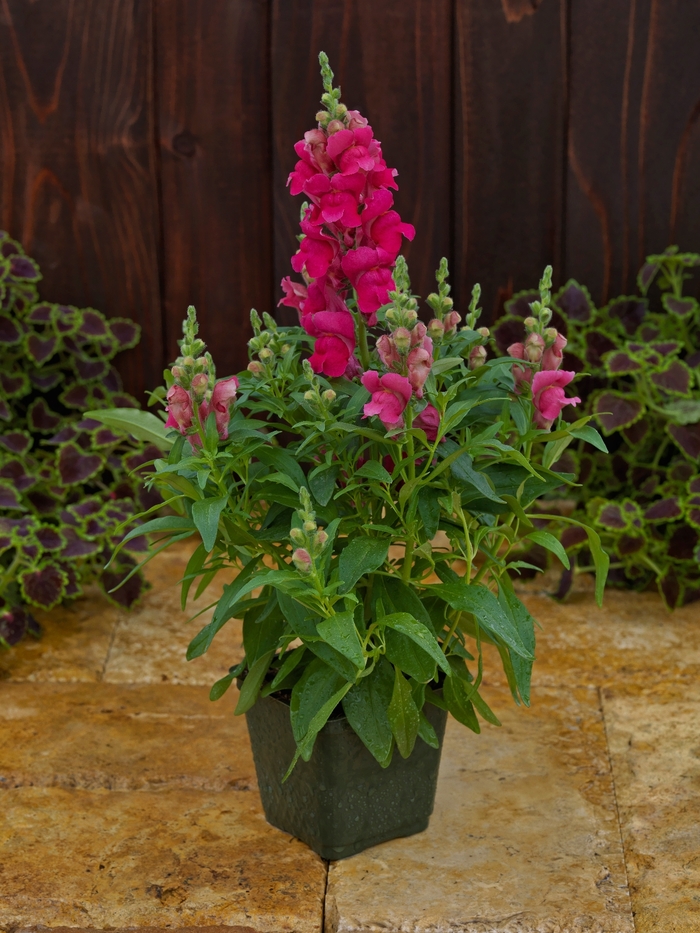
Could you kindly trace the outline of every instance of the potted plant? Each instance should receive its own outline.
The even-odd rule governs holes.
[[[166,374],[168,422],[160,428],[160,441],[172,443],[167,459],[156,460],[152,479],[175,514],[152,518],[125,536],[154,532],[168,542],[199,536],[182,581],[182,605],[192,589],[200,596],[221,569],[236,567],[239,574],[215,597],[213,618],[189,644],[188,658],[200,657],[230,618],[242,618],[245,659],[211,688],[215,700],[239,677],[237,714],[246,713],[263,803],[270,822],[300,837],[326,858],[342,858],[375,843],[425,829],[433,805],[441,740],[447,712],[477,733],[480,719],[499,725],[481,693],[484,642],[497,646],[515,702],[528,704],[535,647],[534,621],[514,591],[511,576],[520,566],[508,554],[525,537],[567,559],[557,539],[534,526],[528,511],[538,496],[571,480],[554,469],[559,453],[574,436],[602,442],[586,418],[564,425],[559,417],[573,373],[560,371],[556,331],[550,331],[549,269],[529,322],[524,360],[486,359],[487,328],[477,328],[479,288],[475,287],[463,328],[451,301],[444,259],[437,274],[437,290],[426,299],[433,315],[427,327],[419,318],[399,245],[414,232],[391,206],[395,179],[365,118],[342,105],[323,54],[324,103],[317,124],[295,148],[300,159],[290,177],[292,193],[304,193],[300,247],[291,264],[303,281],[284,280],[284,303],[299,309],[300,325],[284,328],[252,311],[251,363],[240,375],[216,382],[214,364],[199,336],[193,307],[185,323],[180,357]],[[586,529],[599,572],[600,595],[607,562],[594,531]],[[149,417],[157,434],[157,418],[128,412],[111,416],[123,425]]]

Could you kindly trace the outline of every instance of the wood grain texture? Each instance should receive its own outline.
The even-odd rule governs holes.
[[[635,277],[645,255],[675,242],[686,251],[700,248],[700,55],[696,44],[700,31],[700,4],[676,0],[631,0],[612,5],[603,0],[571,0],[570,121],[568,159],[566,258],[569,272],[589,286],[595,299],[600,302],[634,289]]]
[[[167,352],[172,360],[188,305],[195,304],[201,325],[200,332],[212,351],[220,377],[246,367],[250,308],[272,311],[272,224],[270,196],[268,9],[262,0],[155,0],[158,120],[161,159],[164,260],[163,294]]]
[[[0,0],[0,144],[2,148],[2,183],[0,187],[0,226],[14,235],[39,262],[45,278],[40,287],[46,299],[99,308],[109,316],[127,315],[142,324],[142,344],[122,357],[119,364],[128,389],[140,397],[144,387],[153,385],[154,361],[162,361],[158,258],[158,203],[153,141],[151,65],[152,43],[150,4],[133,0]]]
[[[272,114],[275,233],[275,294],[281,296],[279,280],[290,273],[290,256],[295,252],[301,197],[291,198],[285,183],[297,159],[292,146],[314,125],[322,90],[317,57],[320,50],[326,51],[348,108],[360,110],[370,121],[388,164],[399,171],[395,205],[403,220],[416,225],[416,239],[404,245],[414,291],[425,297],[435,286],[434,274],[441,256],[451,256],[451,0],[315,0],[272,0]],[[279,309],[279,318],[292,323],[297,314],[289,309]]]
[[[562,278],[563,176],[566,100],[566,0],[547,0],[540,5],[534,0],[503,0],[501,4],[470,0],[455,0],[455,249],[457,290],[463,305],[467,303],[474,282],[481,283],[485,319],[497,311],[511,292],[536,285],[546,263],[553,263],[557,278]]]

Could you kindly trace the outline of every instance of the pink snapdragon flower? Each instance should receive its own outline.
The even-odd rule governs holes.
[[[281,286],[285,293],[284,297],[278,302],[278,306],[283,305],[297,309],[301,318],[302,309],[308,297],[308,289],[305,284],[294,282],[288,275],[281,280]]]
[[[169,389],[166,397],[168,414],[168,418],[165,423],[165,427],[170,428],[177,428],[182,435],[186,435],[188,430],[192,427],[193,421],[193,407],[192,400],[189,393],[182,386],[175,384]]]
[[[437,438],[437,434],[439,426],[440,418],[438,411],[433,405],[428,404],[413,421],[413,427],[423,429],[429,442],[434,443]]]
[[[543,370],[558,370],[561,365],[563,358],[563,351],[567,344],[567,338],[557,332],[554,342],[551,346],[544,350],[542,357],[541,364]]]
[[[355,327],[352,314],[347,311],[322,311],[304,316],[303,324],[307,332],[316,338],[313,355],[308,360],[314,372],[333,377],[339,377],[345,374],[355,350]],[[351,370],[354,374],[355,367],[351,365]]]
[[[320,228],[303,219],[300,224],[302,231],[305,235],[301,242],[299,251],[292,257],[291,264],[294,271],[300,272],[305,268],[308,275],[313,279],[324,276],[339,251],[339,246],[336,239],[323,233]]]
[[[522,383],[531,384],[533,373],[532,367],[513,365],[512,369],[512,373],[515,383],[515,391],[519,392]],[[526,360],[525,349],[525,345],[521,342],[516,342],[507,347],[507,353],[515,359]]]
[[[388,334],[383,334],[378,339],[376,345],[377,352],[385,368],[390,370],[401,365],[401,357],[394,338]]]
[[[367,324],[372,327],[376,322],[376,310],[389,301],[388,293],[395,288],[391,267],[390,257],[382,250],[363,246],[347,252],[340,266],[357,292],[359,310],[368,319]]]
[[[413,225],[402,222],[400,216],[397,211],[391,210],[393,203],[393,195],[386,189],[380,189],[367,201],[361,216],[362,228],[365,237],[372,240],[375,244],[394,260],[400,251],[403,236],[410,240],[414,240],[415,230]]]
[[[544,429],[549,429],[564,407],[569,404],[576,405],[582,400],[577,397],[569,398],[565,396],[564,389],[575,377],[575,373],[561,370],[546,370],[535,373],[532,382],[532,393],[535,410],[534,422],[537,426]]]
[[[412,347],[407,358],[408,377],[417,398],[423,398],[423,386],[432,368],[433,341],[427,334],[427,328],[422,322],[418,322],[411,332],[411,343]]]
[[[227,439],[231,405],[235,399],[239,383],[237,377],[233,376],[215,383],[211,399],[208,404],[204,403],[200,410],[200,417],[204,422],[207,416],[213,412],[215,416],[217,430],[221,439]],[[202,408],[206,409],[202,413]]]
[[[371,400],[365,404],[363,411],[365,418],[375,415],[379,416],[388,431],[404,424],[403,413],[412,396],[412,387],[407,377],[394,373],[388,373],[380,377],[376,371],[371,370],[364,373],[361,378],[362,385],[372,394]]]

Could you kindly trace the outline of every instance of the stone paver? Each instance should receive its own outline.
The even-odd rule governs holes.
[[[514,709],[502,688],[487,692],[503,724],[502,728],[487,727],[478,737],[449,720],[435,810],[426,833],[377,846],[351,859],[330,864],[325,933],[362,933],[381,930],[411,933],[634,933],[603,723],[597,690],[541,688],[531,710]]]
[[[45,927],[97,931],[149,928],[208,930],[239,926],[252,933],[318,933],[321,923],[326,872],[324,863],[305,845],[266,824],[255,795],[233,791],[206,793],[196,791],[128,792],[26,787],[6,792],[2,798],[3,818],[0,828],[0,851],[4,852],[0,888],[0,930],[37,931]]]
[[[188,643],[211,619],[213,608],[190,622],[191,617],[217,599],[227,578],[222,573],[197,601],[190,600],[185,611],[180,608],[180,582],[191,548],[180,546],[164,552],[151,562],[148,576],[154,585],[135,612],[121,614],[105,669],[104,680],[113,683],[171,683],[209,686],[225,674],[229,668],[243,657],[241,621],[231,620],[220,630],[206,655],[189,662],[185,659]]]
[[[700,685],[656,684],[605,688],[603,701],[616,785],[632,900],[638,933],[697,933],[700,929]]]
[[[234,687],[221,699],[212,704],[204,687],[161,685],[28,684],[0,684],[0,787],[8,788],[29,785],[121,790],[157,789],[178,787],[214,791],[227,789],[256,790],[255,772],[244,717],[234,717],[233,711],[238,694]]]
[[[114,632],[121,612],[108,603],[97,587],[89,587],[86,595],[69,606],[56,608],[49,613],[36,610],[35,615],[42,625],[44,633],[41,639],[26,638],[10,651],[0,651],[0,680],[43,682],[49,681],[68,682],[93,682],[101,679]]]

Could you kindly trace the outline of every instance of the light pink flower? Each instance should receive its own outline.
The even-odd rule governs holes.
[[[413,427],[422,429],[425,433],[428,440],[432,443],[436,440],[440,419],[437,409],[429,403],[418,416],[413,420]]]
[[[482,345],[477,345],[470,350],[468,365],[470,370],[473,370],[482,366],[486,362],[487,354],[486,348]],[[521,369],[521,366],[516,368]]]
[[[377,339],[376,347],[378,354],[382,362],[386,369],[390,370],[395,366],[399,366],[401,360],[399,352],[394,341],[391,336],[387,334],[383,334]]]
[[[444,317],[442,322],[444,326],[446,334],[453,334],[461,320],[461,315],[454,310],[447,313]]]
[[[432,367],[432,352],[428,350],[425,346],[418,346],[411,350],[407,359],[408,378],[417,398],[422,398],[423,394],[423,386],[429,374]],[[431,338],[426,338],[427,342]]]
[[[364,373],[361,379],[363,386],[372,394],[372,398],[364,407],[364,418],[377,414],[386,428],[390,430],[403,424],[403,413],[411,397],[412,391],[408,378],[394,373],[389,373],[380,377],[376,371],[371,370]]]
[[[540,334],[534,333],[530,333],[527,337],[524,344],[524,358],[533,363],[538,363],[541,361],[543,352],[545,347],[545,343],[544,339]]]
[[[230,419],[230,412],[231,404],[235,399],[239,383],[237,377],[233,376],[217,382],[213,390],[212,396],[206,411],[207,416],[213,412],[215,416],[217,429],[220,437],[225,440],[228,436],[228,427]]]
[[[169,390],[166,397],[167,401],[168,417],[164,427],[170,427],[177,428],[182,435],[186,435],[188,430],[192,427],[193,419],[193,404],[189,393],[181,386],[175,384]]]
[[[355,348],[355,329],[354,320],[350,311],[338,312],[321,311],[304,317],[303,323],[307,333],[317,338],[314,347],[314,352],[309,361],[314,371],[332,377],[340,377],[345,373]]]
[[[567,344],[567,338],[558,332],[553,345],[544,350],[542,357],[541,364],[543,370],[558,370],[561,365],[563,358],[563,350]]]
[[[544,429],[549,429],[564,407],[569,404],[576,405],[582,400],[578,397],[566,398],[563,388],[573,380],[575,372],[548,370],[535,373],[532,382],[532,392],[535,409],[534,421],[537,426]]]
[[[515,383],[515,391],[519,392],[522,383],[531,383],[533,374],[533,370],[529,367],[524,367],[513,364],[512,373]],[[515,359],[526,360],[524,343],[518,342],[507,347],[507,353]]]

